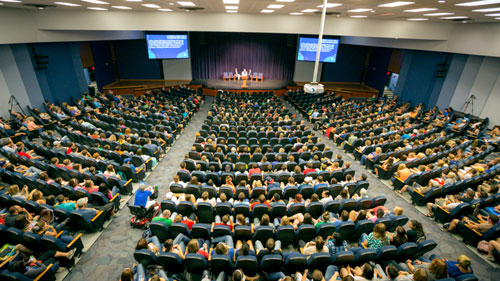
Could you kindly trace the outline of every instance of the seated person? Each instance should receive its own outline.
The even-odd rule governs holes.
[[[379,223],[374,227],[373,232],[372,232],[368,235],[367,235],[363,233],[360,240],[361,242],[362,240],[361,245],[367,248],[373,249],[377,250],[382,247],[390,244],[390,238],[391,238],[389,233],[387,233],[385,224],[381,223]]]
[[[491,214],[487,217],[487,220],[484,220],[484,218],[477,218],[473,216],[463,216],[462,220],[456,219],[452,220],[452,222],[443,226],[445,227],[440,230],[452,232],[456,230],[460,233],[462,233],[467,224],[468,227],[481,233],[483,233],[487,231],[497,224],[499,220],[498,216]]]
[[[278,239],[276,242],[273,238],[269,238],[266,242],[266,246],[264,249],[264,247],[260,241],[258,240],[255,241],[255,248],[257,255],[258,260],[261,261],[264,256],[267,255],[275,254],[282,255],[281,248],[281,243]]]
[[[447,261],[445,262],[448,268],[448,274],[450,278],[455,278],[461,275],[466,274],[472,274],[473,270],[471,266],[471,259],[464,255],[460,255],[457,261]]]
[[[305,245],[302,252],[308,258],[315,253],[329,253],[329,249],[325,246],[325,242],[323,238],[321,236],[317,236],[314,240],[307,243]]]
[[[171,215],[171,211],[167,209],[168,210],[164,210],[160,215],[153,218],[152,221],[160,221],[166,224],[167,226],[167,227],[171,225],[172,221],[171,217],[175,217],[177,215],[176,213],[172,214]]]
[[[113,203],[108,203],[103,206],[95,206],[91,208],[87,206],[88,202],[88,198],[87,197],[83,197],[83,198],[78,199],[76,204],[77,208],[74,212],[80,213],[87,221],[91,221],[97,214],[99,210],[103,212],[106,219],[106,220],[110,218],[110,217],[114,215],[115,204]]]
[[[347,250],[347,246],[348,248],[347,242],[340,233],[334,231],[333,235],[328,236],[327,238],[327,242],[326,246],[328,249],[330,255],[333,256],[340,252],[348,251]]]
[[[151,208],[156,202],[150,198],[152,194],[153,195],[154,191],[152,187],[153,186],[151,186],[146,187],[146,185],[143,181],[139,184],[139,188],[136,192],[134,202],[134,206],[142,206],[146,208],[147,209]]]

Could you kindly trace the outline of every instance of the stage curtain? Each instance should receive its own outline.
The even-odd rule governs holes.
[[[292,80],[294,71],[296,48],[296,35],[272,34],[235,33],[199,32],[190,32],[191,59],[193,79],[222,79],[223,72],[233,72],[235,66],[241,74],[242,68],[251,69],[253,73],[263,73],[264,80]]]

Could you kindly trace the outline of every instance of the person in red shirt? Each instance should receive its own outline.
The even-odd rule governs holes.
[[[229,215],[227,214],[223,216],[221,220],[220,221],[218,217],[216,217],[215,221],[217,222],[213,223],[213,226],[220,225],[224,225],[229,226],[229,227],[232,232],[233,228],[233,223]],[[212,226],[212,230],[213,232],[213,228]]]
[[[261,169],[259,168],[257,163],[253,163],[252,166],[252,167],[249,171],[249,177],[253,174],[259,174],[261,173]]]
[[[317,170],[315,169],[313,169],[311,161],[310,163],[309,161],[306,165],[306,169],[304,169],[303,174],[305,175],[310,172],[317,172]]]
[[[184,220],[182,220],[182,216],[183,215],[179,214],[174,218],[174,222],[177,223],[182,223],[187,225],[189,230],[191,230],[193,225],[196,223],[194,220],[191,220],[187,218]]]
[[[263,194],[261,194],[258,199],[258,200],[253,202],[250,206],[250,209],[253,210],[253,207],[258,204],[264,204],[268,206],[269,208],[269,203],[266,199],[265,195]]]
[[[207,260],[208,258],[208,253],[207,248],[208,250],[208,245],[205,243],[202,248],[199,248],[199,244],[198,240],[194,239],[192,239],[188,244],[186,250],[186,254],[190,253],[203,255]]]
[[[22,147],[18,147],[17,149],[17,153],[19,156],[23,156],[29,159],[31,159],[31,156],[28,154],[22,151]]]

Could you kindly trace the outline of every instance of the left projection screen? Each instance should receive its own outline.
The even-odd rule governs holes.
[[[146,37],[148,51],[148,55],[149,59],[185,59],[189,58],[189,53],[188,34],[167,34],[163,35],[155,34],[147,34]]]

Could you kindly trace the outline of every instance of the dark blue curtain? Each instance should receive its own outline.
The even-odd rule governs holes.
[[[264,80],[293,80],[296,50],[296,35],[274,34],[234,33],[200,32],[190,32],[191,59],[193,79],[221,79],[224,72],[232,72],[236,66],[240,73],[243,68],[250,69],[255,73],[263,73]]]

